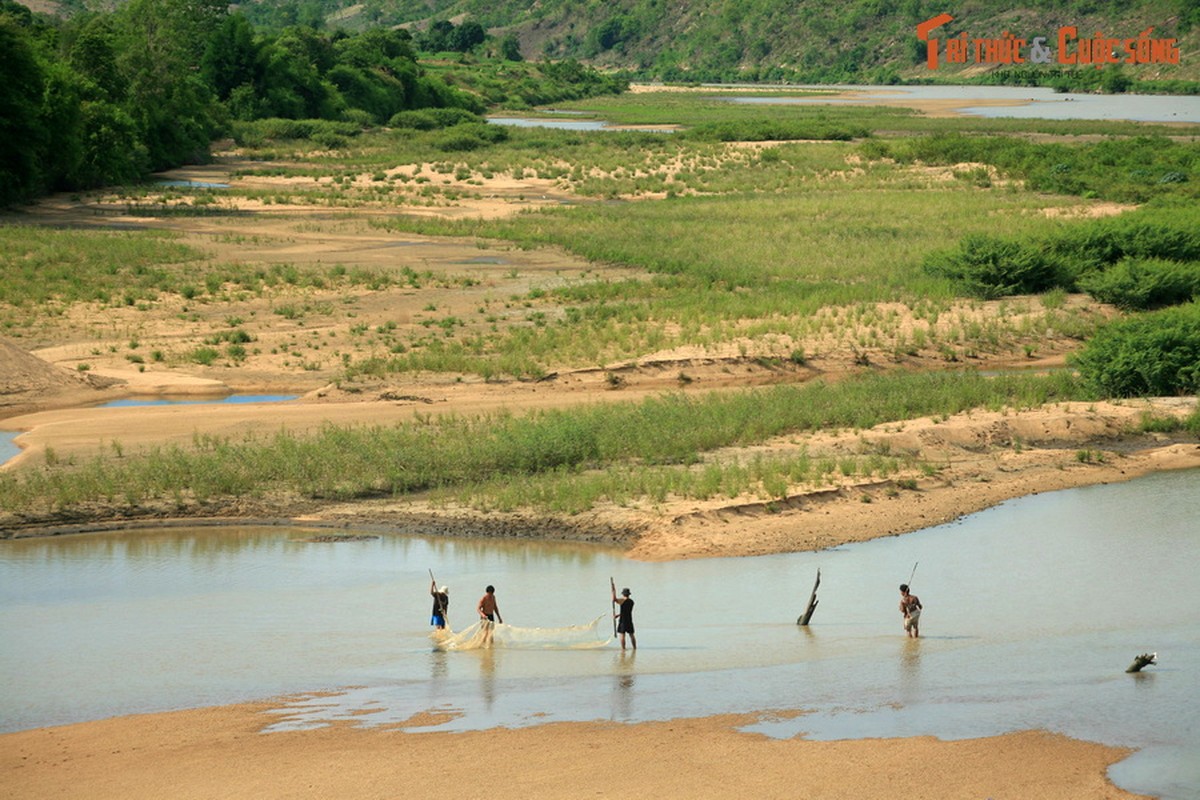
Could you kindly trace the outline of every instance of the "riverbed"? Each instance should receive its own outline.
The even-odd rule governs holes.
[[[951,740],[1034,728],[1141,750],[1111,771],[1121,787],[1169,798],[1193,798],[1200,783],[1200,705],[1193,690],[1200,659],[1200,583],[1194,573],[1200,550],[1194,511],[1200,473],[1193,470],[1022,498],[938,528],[814,553],[659,563],[630,562],[615,550],[593,547],[386,535],[364,541],[312,542],[314,531],[288,528],[220,528],[144,531],[0,542],[0,677],[6,684],[0,715],[5,731],[114,716],[334,689],[335,696],[280,703],[281,728],[319,726],[343,718],[373,725],[397,723],[429,709],[448,714],[442,730],[472,730],[570,720],[646,721],[765,709],[803,709],[813,713],[756,727],[764,734],[822,739],[933,735]],[[504,620],[522,628],[583,624],[611,612],[610,579],[633,590],[639,651],[526,649],[444,653],[433,650],[428,635],[430,570],[451,589],[450,624],[465,627],[485,584],[495,584]],[[920,641],[903,637],[895,587],[910,577],[926,608]],[[819,568],[822,576],[817,613],[808,629],[795,626]],[[1135,676],[1123,673],[1135,654],[1157,650],[1160,662]]]

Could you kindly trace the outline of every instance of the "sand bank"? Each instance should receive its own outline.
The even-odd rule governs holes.
[[[561,723],[522,729],[459,733],[409,732],[344,725],[308,731],[259,733],[272,720],[269,703],[120,718],[0,736],[0,796],[36,800],[42,798],[85,797],[95,800],[250,798],[361,798],[440,797],[530,800],[589,797],[664,798],[728,797],[783,798],[1000,798],[1102,800],[1137,797],[1112,786],[1104,770],[1128,752],[1041,732],[1027,732],[983,739],[945,742],[930,738],[824,742],[773,739],[736,730],[755,721],[754,715],[624,725],[613,723]]]

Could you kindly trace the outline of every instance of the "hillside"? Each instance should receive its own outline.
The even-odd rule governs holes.
[[[733,81],[888,82],[976,77],[1008,69],[1002,65],[943,65],[935,75],[925,65],[926,45],[916,37],[917,24],[947,12],[955,19],[935,32],[940,40],[964,34],[970,39],[1003,37],[1006,32],[1030,42],[1041,35],[1054,47],[1060,27],[1073,25],[1084,39],[1097,33],[1122,42],[1152,28],[1151,37],[1178,39],[1179,62],[1120,67],[1129,77],[1141,80],[1200,80],[1200,3],[1195,0],[1129,0],[1109,4],[1095,0],[1027,0],[1019,5],[998,0],[965,0],[954,4],[931,0],[850,0],[842,4],[813,0],[613,0],[603,3],[581,0],[248,0],[230,5],[261,27],[278,29],[293,25],[359,30],[381,26],[401,26],[420,31],[434,22],[474,20],[496,37],[513,35],[525,59],[572,58],[604,68],[628,70],[640,77],[676,81]],[[21,0],[36,12],[67,16],[86,11],[109,10],[125,0]],[[1061,64],[1025,64],[1003,82],[1049,83]]]
[[[1055,43],[1060,26],[1076,26],[1083,37],[1102,31],[1107,38],[1132,38],[1153,25],[1153,37],[1179,37],[1181,54],[1178,64],[1139,65],[1128,70],[1139,79],[1200,79],[1200,5],[1193,0],[1137,0],[1107,4],[1092,0],[1029,0],[1018,7],[998,0],[972,0],[951,4],[919,0],[896,3],[873,0],[829,3],[812,0],[712,0],[691,3],[678,0],[613,0],[603,3],[574,0],[374,0],[308,0],[298,3],[281,0],[249,0],[240,9],[257,22],[275,24],[320,16],[340,26],[407,25],[420,28],[436,20],[473,18],[494,33],[516,34],[525,58],[575,58],[601,66],[634,70],[645,76],[671,80],[805,80],[822,81],[919,79],[931,77],[925,65],[925,45],[916,38],[916,24],[947,11],[956,19],[938,32],[940,36],[1000,37],[1007,31],[1029,40],[1042,35]],[[1026,65],[1021,69],[1052,70],[1058,65]],[[991,69],[972,65],[966,70],[971,74]],[[948,66],[939,76],[953,75],[956,69]]]

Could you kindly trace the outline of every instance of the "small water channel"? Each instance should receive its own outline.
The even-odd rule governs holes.
[[[592,120],[524,117],[489,117],[487,121],[491,124],[531,128],[545,128],[582,131],[632,131],[656,133],[675,133],[675,128],[669,125],[648,126],[614,126],[603,120]]]
[[[272,528],[162,530],[0,542],[0,729],[6,730],[352,686],[342,694],[299,705],[308,726],[345,718],[373,724],[398,722],[424,710],[454,711],[448,731],[596,719],[636,721],[782,708],[809,709],[803,717],[755,726],[763,734],[824,739],[904,736],[973,737],[1036,728],[1141,750],[1112,771],[1125,789],[1194,800],[1200,776],[1200,704],[1195,677],[1200,667],[1200,530],[1195,512],[1200,470],[1023,498],[946,526],[818,553],[664,563],[629,562],[612,549],[394,535],[367,541],[328,543],[305,541],[311,531]],[[494,583],[505,621],[522,627],[578,625],[610,612],[609,577],[633,589],[640,650],[434,652],[428,639],[430,569],[451,588],[451,626],[465,627],[485,584]],[[901,635],[896,588],[917,564],[914,588],[926,604],[922,640]],[[810,628],[795,626],[818,568],[822,570],[821,604]],[[1160,663],[1137,676],[1123,671],[1137,653],[1158,650]]]
[[[253,394],[246,393],[228,395],[220,397],[176,397],[162,396],[128,397],[99,404],[94,408],[120,408],[150,406],[179,405],[232,404],[284,402],[296,399],[299,395],[265,394]],[[14,440],[23,432],[0,430],[0,466],[19,455],[21,450]]]
[[[20,431],[6,431],[0,430],[0,466],[20,453],[20,448],[15,442],[16,437],[20,435]]]
[[[111,401],[97,405],[96,408],[120,408],[150,406],[179,405],[230,404],[238,404],[284,402],[296,399],[299,395],[265,394],[233,394],[222,397],[167,397],[161,396],[129,397]]]

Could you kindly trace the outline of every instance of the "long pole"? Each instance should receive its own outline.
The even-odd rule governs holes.
[[[614,638],[617,634],[617,606],[616,601],[615,582],[614,578],[610,577],[610,584],[612,591],[613,626],[613,632]]]
[[[915,562],[911,574],[910,572],[910,577],[906,585],[909,585],[910,591],[913,583],[913,578],[919,562]]]

